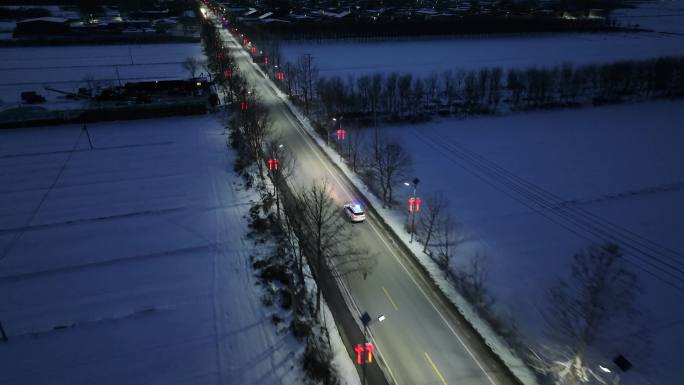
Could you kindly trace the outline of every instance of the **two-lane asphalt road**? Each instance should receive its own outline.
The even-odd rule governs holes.
[[[394,244],[394,239],[379,222],[373,213],[369,213],[366,222],[353,225],[354,240],[362,248],[377,256],[377,264],[365,281],[362,276],[352,276],[342,279],[358,311],[365,311],[374,317],[383,314],[387,320],[372,325],[370,331],[392,382],[403,385],[437,384],[444,385],[506,385],[515,383],[458,313],[425,277],[414,259]],[[275,129],[284,144],[297,158],[297,171],[292,183],[299,188],[306,187],[314,180],[324,178],[328,180],[339,204],[357,198],[352,185],[311,139],[286,105],[275,93],[272,83],[252,63],[248,55],[227,32],[223,30],[222,37],[235,56],[241,71],[257,90],[270,110]]]

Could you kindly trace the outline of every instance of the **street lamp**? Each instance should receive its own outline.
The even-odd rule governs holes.
[[[329,148],[330,131],[328,128],[327,134],[326,143]],[[334,122],[333,124],[334,126],[337,121],[337,120],[334,116],[332,119],[333,123]]]
[[[362,345],[357,345],[355,349],[357,353],[357,361],[362,367],[362,384],[365,385],[366,381],[366,365],[372,362],[372,353],[375,349],[373,345],[369,340],[368,333],[368,329],[371,324],[377,322],[382,322],[387,318],[383,315],[380,315],[377,319],[377,321],[373,320],[370,315],[366,311],[359,317],[363,325],[364,329],[363,331],[365,340],[365,349],[362,348]],[[360,354],[364,351],[368,352],[368,360],[363,360]]]
[[[326,142],[329,147],[329,142],[330,136],[331,134],[329,129],[328,128],[327,136],[327,140]],[[333,125],[334,127],[338,121],[338,119],[335,117],[333,117],[332,120],[334,122]],[[339,124],[338,128],[341,128],[341,122],[343,118],[344,117],[340,117],[339,119]]]
[[[411,225],[410,232],[411,234],[409,243],[412,243],[414,237],[415,229],[415,219],[416,213],[418,210],[418,205],[417,207],[410,210],[412,215]],[[416,197],[417,190],[417,186],[420,181],[418,178],[414,178],[412,182],[413,184],[413,189],[412,202],[417,202]],[[406,186],[410,186],[411,185],[407,182],[403,182]]]

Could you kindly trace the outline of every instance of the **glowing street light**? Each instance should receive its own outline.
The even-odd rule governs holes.
[[[415,219],[416,213],[420,211],[420,207],[421,199],[416,196],[417,190],[417,186],[420,181],[418,178],[414,178],[413,182],[413,194],[411,198],[409,198],[409,212],[411,213],[412,217],[410,232],[411,234],[410,239],[410,243],[412,243],[415,231]],[[409,186],[411,185],[407,182],[404,182],[404,185]]]

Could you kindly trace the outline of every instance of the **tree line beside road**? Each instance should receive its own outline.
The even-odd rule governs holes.
[[[318,116],[343,116],[349,120],[354,119],[362,125],[376,125],[384,122],[421,121],[436,115],[453,115],[464,116],[486,114],[497,114],[532,110],[586,106],[640,101],[664,98],[681,98],[684,94],[684,57],[666,57],[637,61],[622,61],[611,63],[576,66],[570,63],[546,68],[535,67],[503,69],[499,67],[470,70],[448,70],[423,76],[397,72],[342,76],[321,77],[311,56],[302,56],[294,63],[286,63],[281,66],[285,72],[284,92],[303,105],[307,111],[314,107]]]

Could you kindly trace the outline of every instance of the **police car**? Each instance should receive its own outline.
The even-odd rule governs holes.
[[[359,204],[349,202],[344,204],[343,209],[345,213],[351,222],[360,222],[365,221],[366,217],[364,212]]]

